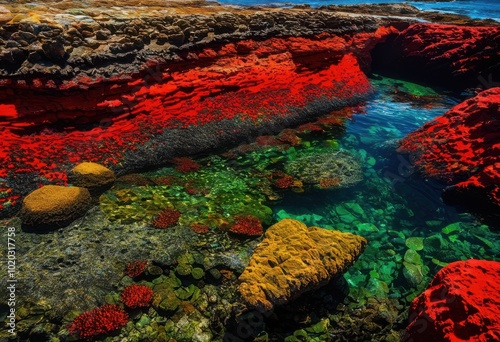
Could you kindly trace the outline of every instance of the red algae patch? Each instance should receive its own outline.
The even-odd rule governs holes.
[[[455,261],[438,272],[427,289],[413,301],[409,313],[410,323],[404,341],[426,342],[431,341],[439,342],[464,341],[500,341],[500,294],[497,287],[500,282],[500,262],[481,260]]]
[[[500,136],[497,131],[500,124],[500,88],[493,88],[480,93],[475,97],[462,102],[447,112],[406,137],[402,142],[399,150],[410,153],[414,158],[416,164],[426,175],[444,180],[453,185],[444,191],[445,199],[453,203],[465,204],[476,209],[490,211],[499,213],[500,207]]]

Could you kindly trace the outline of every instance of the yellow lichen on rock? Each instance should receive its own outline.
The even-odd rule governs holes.
[[[68,187],[52,185],[46,185],[34,191],[24,198],[21,210],[19,215],[24,225],[31,227],[56,228],[67,224],[84,214],[91,207],[91,196],[87,189],[79,187]]]
[[[106,167],[96,163],[90,162],[83,162],[74,167],[71,171],[68,176],[70,181],[76,186],[88,188],[92,191],[104,187],[109,186],[113,184],[115,180],[115,176],[114,172]]]
[[[281,305],[305,292],[328,283],[331,279],[341,276],[356,260],[368,242],[363,237],[338,231],[332,231],[317,227],[308,227],[300,221],[289,219],[284,219],[269,228],[266,232],[263,240],[256,249],[248,265],[240,277],[239,291],[244,299],[251,307],[264,311],[269,311],[276,305]]]

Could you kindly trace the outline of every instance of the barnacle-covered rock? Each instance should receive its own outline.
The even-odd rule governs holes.
[[[317,184],[321,187],[325,188],[332,187],[343,188],[351,186],[359,182],[363,179],[363,174],[358,160],[346,151],[336,151],[327,153],[319,153],[301,156],[285,165],[286,172],[306,183],[311,184]],[[329,186],[325,187],[325,181]]]
[[[334,278],[340,277],[356,260],[368,242],[363,237],[337,231],[331,231],[317,227],[308,227],[300,221],[289,219],[284,219],[272,226],[266,231],[263,241],[254,252],[248,265],[240,277],[239,291],[246,302],[250,306],[263,311],[272,310],[275,305],[283,304],[307,291],[317,288],[324,285]]]

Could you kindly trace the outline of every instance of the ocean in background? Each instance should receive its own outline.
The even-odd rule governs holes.
[[[459,14],[468,16],[472,18],[483,19],[491,18],[500,22],[500,0],[460,0],[445,2],[421,2],[389,0],[365,0],[361,1],[353,0],[291,0],[287,1],[265,0],[218,0],[219,3],[244,6],[261,5],[290,6],[307,3],[316,7],[327,5],[356,5],[366,3],[366,4],[389,3],[407,3],[416,7],[421,10],[428,10]]]

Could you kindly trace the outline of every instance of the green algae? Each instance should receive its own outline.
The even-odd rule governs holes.
[[[105,193],[100,198],[100,207],[110,220],[118,220],[124,223],[139,221],[149,222],[165,208],[172,208],[178,210],[181,214],[178,224],[189,225],[199,223],[212,227],[233,223],[235,215],[253,215],[267,225],[271,222],[272,210],[264,204],[266,199],[259,189],[262,179],[228,166],[222,159],[214,157],[207,161],[209,165],[196,172],[183,174],[172,168],[165,168],[146,175],[153,181],[170,177],[172,181],[172,185],[158,185],[136,186],[118,185]]]

